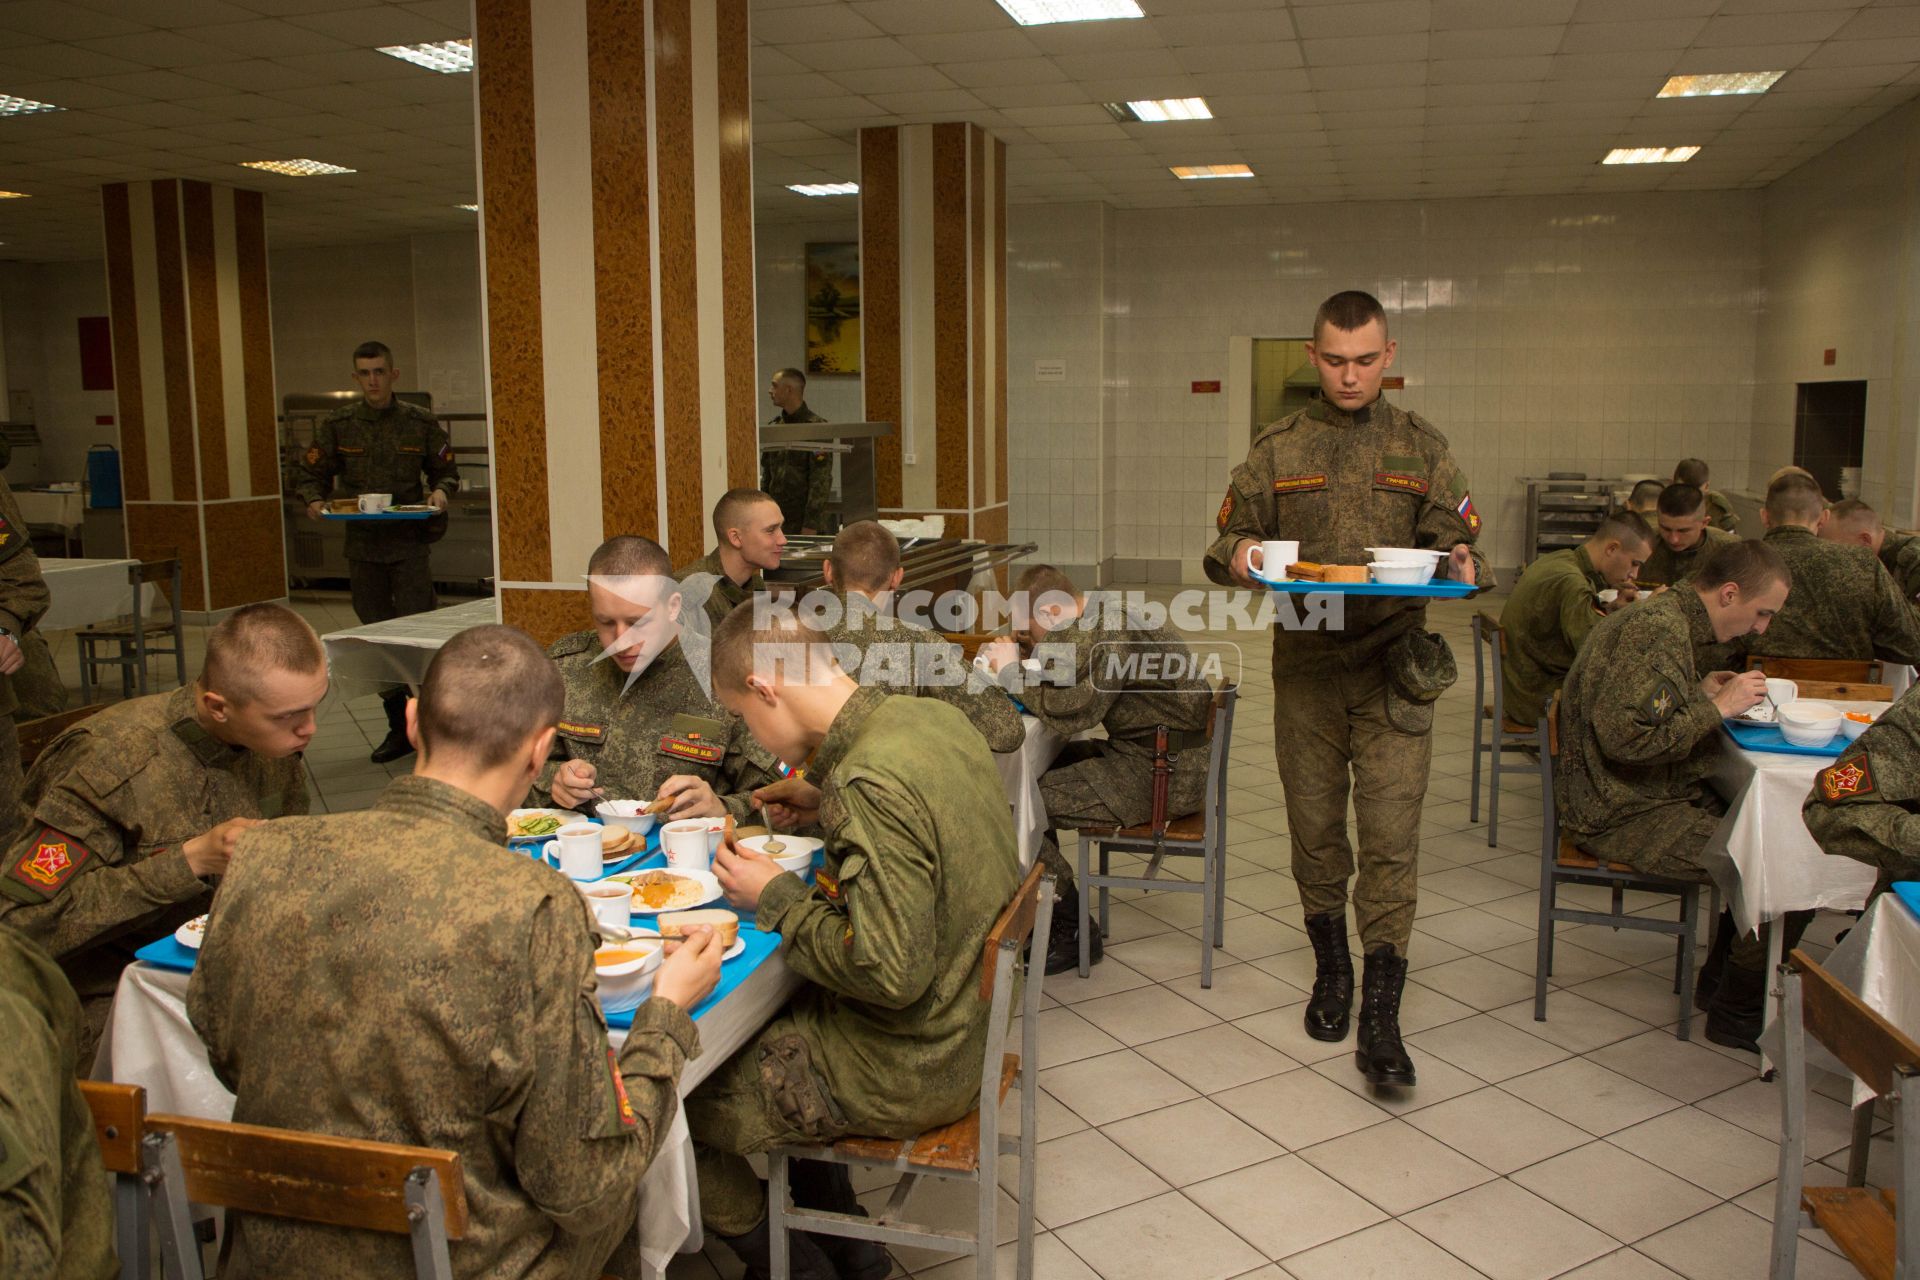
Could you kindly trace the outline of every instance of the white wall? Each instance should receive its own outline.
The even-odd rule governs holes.
[[[1560,468],[1607,474],[1664,470],[1689,453],[1705,458],[1719,475],[1745,475],[1748,463],[1761,241],[1758,193],[1708,192],[1221,208],[1217,210],[1104,210],[1099,206],[1016,206],[1010,213],[1010,341],[1012,457],[1050,464],[1013,467],[1014,536],[1038,541],[1047,557],[1084,562],[1091,535],[1097,559],[1195,581],[1229,469],[1245,452],[1227,456],[1224,395],[1192,393],[1193,381],[1226,380],[1229,338],[1305,333],[1318,302],[1339,288],[1364,288],[1380,296],[1392,317],[1406,389],[1389,395],[1442,428],[1470,479],[1496,564],[1518,563],[1524,527],[1522,476]],[[1087,449],[1090,388],[1033,385],[1033,360],[1084,336],[1101,315],[1107,330],[1097,351],[1104,406],[1092,435],[1111,445],[1096,465]],[[1107,525],[1074,498],[1070,528],[1063,499],[1087,471],[1100,476]]]
[[[764,423],[778,413],[766,399],[767,386],[774,372],[783,367],[805,368],[805,244],[809,242],[852,242],[858,240],[857,216],[850,210],[846,223],[759,224],[755,230],[757,349],[759,420]],[[832,422],[864,422],[862,380],[857,377],[819,377],[809,380],[805,395],[810,408]]]
[[[1764,193],[1763,218],[1766,265],[1753,402],[1752,484],[1763,484],[1772,467],[1791,461],[1798,382],[1866,379],[1868,383],[1862,497],[1894,523],[1910,526],[1920,521],[1920,287],[1920,103],[1894,111],[1771,185]],[[1823,364],[1826,349],[1836,350],[1833,366]]]
[[[25,456],[8,470],[10,483],[80,479],[88,446],[97,443],[118,444],[118,426],[96,426],[96,418],[116,415],[114,392],[81,390],[77,320],[83,317],[108,315],[108,293],[103,261],[46,264],[0,263],[0,316],[4,316],[6,389],[27,391],[33,401],[33,417],[42,441],[37,468]]]

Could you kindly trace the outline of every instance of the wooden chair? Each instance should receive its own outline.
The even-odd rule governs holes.
[[[1797,948],[1779,968],[1778,1018],[1783,1034],[1783,1054],[1777,1065],[1782,1124],[1770,1270],[1772,1280],[1783,1280],[1794,1275],[1800,1229],[1817,1226],[1824,1231],[1865,1277],[1920,1277],[1920,1222],[1915,1222],[1910,1208],[1920,1191],[1920,1046]],[[1809,1033],[1877,1095],[1894,1105],[1895,1185],[1891,1192],[1876,1192],[1861,1185],[1805,1187],[1807,1066],[1806,1038]],[[1866,1129],[1856,1124],[1853,1168],[1863,1172]]]
[[[182,568],[178,557],[130,565],[131,608],[126,621],[81,629],[75,636],[78,647],[83,703],[90,703],[99,667],[120,666],[123,697],[133,697],[136,684],[140,695],[148,693],[148,659],[153,656],[174,656],[177,685],[185,685],[184,626],[182,611]],[[147,586],[165,582],[171,621],[157,624],[148,617],[146,605]],[[149,637],[171,635],[171,645],[153,643]],[[101,647],[114,645],[113,656],[102,655]]]
[[[72,710],[25,722],[18,726],[22,769],[29,769],[51,741],[65,730],[105,709],[105,704],[88,704]]]
[[[1511,721],[1505,714],[1503,668],[1507,653],[1507,634],[1495,615],[1482,611],[1473,617],[1475,686],[1475,704],[1482,707],[1482,715],[1475,718],[1469,817],[1472,822],[1479,821],[1480,785],[1483,754],[1490,755],[1487,842],[1489,847],[1496,845],[1501,773],[1534,772],[1537,767],[1524,761],[1508,763],[1505,752],[1540,747],[1539,726]],[[1483,743],[1483,727],[1491,730]]]
[[[201,1204],[267,1216],[411,1236],[416,1277],[452,1280],[448,1241],[463,1238],[468,1223],[460,1156],[450,1151],[355,1140],[190,1117],[144,1113],[144,1092],[130,1086],[83,1083],[109,1170],[116,1175],[117,1242],[124,1277],[145,1276],[147,1217],[158,1222],[164,1275],[202,1280],[200,1257],[189,1220],[188,1205]]]
[[[1879,684],[1882,680],[1882,664],[1877,660],[1862,661],[1772,657],[1749,654],[1746,670],[1762,670],[1769,677],[1794,680],[1846,684]]]
[[[1099,926],[1104,933],[1109,923],[1110,893],[1112,888],[1159,889],[1202,894],[1201,987],[1210,990],[1214,950],[1224,946],[1227,773],[1233,717],[1238,695],[1237,684],[1229,683],[1215,693],[1207,729],[1209,759],[1202,811],[1169,819],[1158,832],[1152,822],[1128,827],[1089,827],[1080,829],[1077,862],[1083,917],[1079,931],[1079,977],[1090,975],[1092,899],[1097,891]],[[1201,877],[1198,882],[1158,879],[1158,872],[1166,855],[1201,857]],[[1110,856],[1114,851],[1150,854],[1149,864],[1141,877],[1110,874]],[[1090,856],[1098,851],[1099,871],[1090,871]]]
[[[1005,637],[991,633],[943,632],[943,637],[960,648],[965,659],[970,663],[981,647],[991,641]]]
[[[1543,798],[1541,864],[1535,985],[1535,1021],[1545,1021],[1548,983],[1551,973],[1556,924],[1561,922],[1600,925],[1667,934],[1677,938],[1675,987],[1679,1017],[1676,1038],[1689,1041],[1693,1011],[1695,924],[1700,885],[1643,873],[1624,863],[1600,860],[1559,831],[1553,775],[1560,749],[1557,714],[1561,696],[1556,693],[1539,728],[1548,748],[1539,755]],[[1630,914],[1625,910],[1624,895],[1628,890],[1675,895],[1679,901],[1678,920],[1670,921]],[[1601,885],[1610,889],[1610,912],[1587,911],[1558,904],[1558,887],[1564,883]],[[1713,916],[1718,915],[1716,890]]]
[[[1020,1162],[1016,1277],[1032,1277],[1039,1054],[1037,1040],[1042,967],[1055,894],[1054,879],[1037,860],[986,938],[980,998],[989,1004],[988,1036],[981,1067],[978,1107],[958,1121],[904,1140],[850,1136],[827,1146],[786,1146],[768,1153],[772,1280],[790,1280],[789,1230],[973,1254],[980,1280],[996,1277],[996,1224],[999,1156],[1014,1155]],[[885,1206],[872,1218],[788,1206],[789,1160],[810,1159],[861,1167],[898,1169],[902,1175]],[[977,1189],[977,1218],[973,1232],[943,1229],[901,1219],[913,1189],[922,1177],[973,1183]],[[1020,1089],[1021,1116],[1018,1136],[1001,1135],[998,1111],[1007,1090],[1017,1083]],[[1005,1053],[1016,976],[1024,970],[1026,978],[1021,998],[1021,1052]],[[1036,934],[1039,963],[1024,958],[1028,939]]]
[[[1801,698],[1842,701],[1891,701],[1893,697],[1892,685],[1880,683],[1827,682],[1807,679],[1796,681]]]

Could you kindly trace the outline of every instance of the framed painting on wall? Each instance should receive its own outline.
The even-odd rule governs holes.
[[[820,242],[805,245],[806,333],[806,371],[809,376],[857,376],[861,370],[861,342],[859,245],[853,242]]]

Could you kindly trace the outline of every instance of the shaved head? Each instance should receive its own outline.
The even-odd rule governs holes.
[[[325,670],[326,653],[316,633],[297,613],[279,604],[261,603],[243,607],[220,622],[208,636],[205,659],[199,681],[201,688],[217,693],[237,705],[245,705],[258,698],[266,676],[281,671],[303,676]]]
[[[415,720],[423,755],[465,758],[481,769],[493,769],[508,762],[535,735],[556,725],[562,713],[566,690],[558,668],[531,637],[516,628],[486,624],[458,633],[435,654],[420,689]]]

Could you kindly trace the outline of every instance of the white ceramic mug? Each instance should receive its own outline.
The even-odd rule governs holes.
[[[596,880],[603,871],[602,827],[587,823],[574,823],[559,828],[554,839],[543,846],[543,857],[553,861],[564,874],[577,881]]]
[[[723,818],[696,818],[670,822],[661,827],[661,845],[669,865],[676,868],[694,870],[710,870],[723,833]]]
[[[1251,548],[1248,554],[1248,565],[1253,574],[1271,581],[1289,581],[1288,569],[1298,560],[1299,544],[1297,540],[1272,540],[1262,542]]]
[[[385,493],[364,493],[358,496],[358,505],[360,512],[368,514],[377,514],[386,511],[392,504],[392,495]]]
[[[596,922],[604,926],[626,928],[631,918],[632,887],[624,881],[603,881],[578,884],[581,892],[586,898]]]

